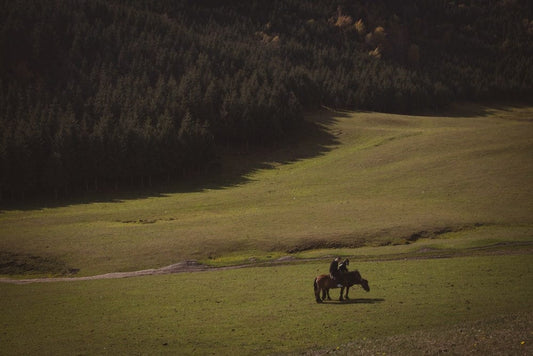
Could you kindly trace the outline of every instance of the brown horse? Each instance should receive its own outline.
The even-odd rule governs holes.
[[[329,275],[320,275],[315,278],[314,283],[314,289],[316,301],[317,303],[321,303],[327,296],[328,300],[331,300],[329,293],[329,289],[335,288],[339,288],[337,283],[342,284],[339,300],[342,301],[345,299],[349,299],[348,292],[350,287],[357,284],[361,285],[364,290],[368,292],[370,291],[369,285],[367,280],[363,278],[357,270],[355,271],[342,273],[339,278],[339,281],[333,281]],[[346,293],[343,299],[344,288],[346,288]],[[320,298],[320,293],[322,290],[322,298]]]

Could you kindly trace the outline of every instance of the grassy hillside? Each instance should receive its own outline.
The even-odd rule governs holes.
[[[3,354],[210,354],[325,354],[333,350],[342,354],[424,353],[481,354],[531,354],[531,316],[533,291],[531,264],[533,193],[531,184],[533,175],[532,107],[460,105],[444,115],[409,116],[364,112],[322,112],[308,117],[308,133],[284,148],[251,154],[224,152],[225,167],[234,167],[220,180],[143,196],[117,196],[90,203],[70,202],[47,208],[25,206],[0,212],[0,267],[3,274],[58,275],[80,268],[79,275],[157,267],[192,258],[215,265],[271,260],[291,253],[303,262],[284,265],[121,279],[0,285],[0,342]],[[371,282],[369,294],[357,287],[350,290],[351,302],[315,303],[311,283],[314,276],[326,272],[331,254],[351,256],[351,266]],[[422,259],[418,257],[451,255],[456,258]],[[303,258],[323,258],[329,260],[307,261]]]
[[[532,124],[533,108],[516,106],[505,107],[462,105],[444,115],[410,116],[365,112],[324,112],[308,117],[311,135],[281,149],[251,155],[234,153],[224,157],[234,169],[226,182],[193,189],[170,190],[164,193],[129,199],[119,196],[107,201],[35,209],[5,210],[0,213],[0,247],[5,264],[16,268],[15,259],[34,263],[37,257],[57,265],[55,269],[36,266],[33,272],[57,274],[57,270],[80,269],[80,275],[158,267],[192,258],[214,263],[232,263],[246,261],[250,258],[273,259],[289,252],[299,252],[312,249],[369,245],[403,244],[421,237],[456,237],[465,244],[470,236],[478,236],[477,246],[512,241],[531,241],[533,234],[533,160]],[[318,254],[323,256],[332,253],[326,250]]]

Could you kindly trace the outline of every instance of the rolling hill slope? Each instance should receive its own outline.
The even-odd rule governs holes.
[[[470,231],[483,227],[489,236],[492,228],[496,238],[512,240],[516,234],[531,241],[533,226],[533,140],[533,107],[487,107],[475,105],[464,105],[442,116],[410,116],[365,112],[323,112],[307,117],[316,130],[315,134],[278,150],[250,155],[234,153],[225,157],[238,172],[247,171],[239,179],[196,189],[164,193],[136,199],[121,199],[85,204],[74,204],[51,208],[3,211],[0,215],[0,250],[10,255],[40,256],[60,261],[71,268],[79,268],[81,275],[159,267],[187,259],[209,260],[234,255],[244,258],[272,258],[291,252],[320,248],[396,244],[449,232]]]

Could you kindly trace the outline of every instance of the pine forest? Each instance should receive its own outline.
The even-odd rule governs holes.
[[[268,0],[0,0],[0,200],[16,201],[33,196],[64,197],[87,192],[141,188],[164,182],[180,181],[214,173],[208,168],[217,164],[219,147],[239,147],[247,150],[279,143],[298,132],[306,113],[326,106],[331,108],[406,113],[444,108],[449,102],[467,100],[530,100],[533,93],[533,3],[527,0]]]

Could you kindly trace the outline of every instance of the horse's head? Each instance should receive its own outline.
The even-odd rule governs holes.
[[[366,292],[369,292],[370,290],[370,288],[367,280],[365,279],[361,279],[361,285]]]

